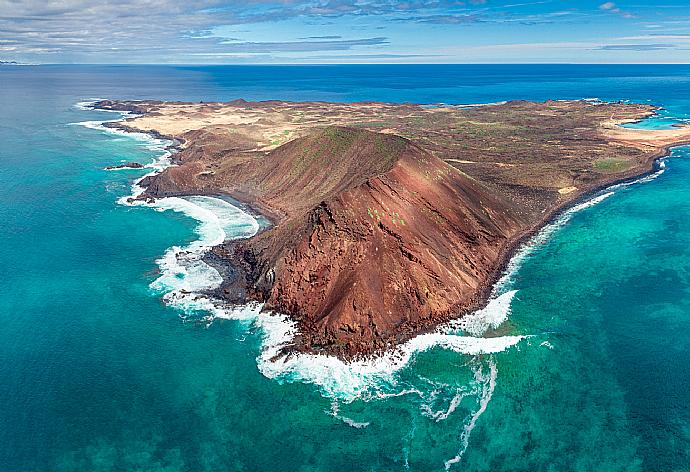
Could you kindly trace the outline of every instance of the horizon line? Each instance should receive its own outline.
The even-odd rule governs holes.
[[[240,67],[245,66],[353,66],[361,65],[382,66],[407,66],[422,65],[426,66],[477,65],[585,65],[608,66],[633,65],[648,65],[652,66],[665,65],[690,65],[690,62],[335,62],[275,63],[165,63],[149,63],[145,62],[127,63],[114,63],[68,62],[25,63],[18,61],[6,60],[4,64],[0,60],[0,65],[11,66],[236,66]]]

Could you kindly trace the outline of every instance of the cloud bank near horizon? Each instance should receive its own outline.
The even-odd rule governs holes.
[[[236,1],[204,0],[187,3],[169,0],[124,0],[117,3],[104,0],[0,0],[0,60],[15,60],[27,62],[78,63],[298,63],[321,62],[690,62],[690,6],[679,0],[666,0],[663,5],[626,4],[611,2],[568,2],[557,0],[514,1],[484,0],[407,0],[402,2],[387,0],[260,0]]]

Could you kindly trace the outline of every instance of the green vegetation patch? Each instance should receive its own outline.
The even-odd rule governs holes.
[[[594,168],[599,171],[609,173],[621,172],[626,170],[630,168],[631,163],[627,160],[618,158],[603,158],[596,160],[593,164]]]

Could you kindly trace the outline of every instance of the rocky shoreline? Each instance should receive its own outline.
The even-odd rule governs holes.
[[[572,197],[561,205],[555,208],[537,224],[527,230],[513,241],[506,249],[505,254],[500,257],[501,262],[492,275],[489,283],[483,288],[479,304],[475,309],[480,309],[485,307],[496,284],[505,273],[511,260],[529,241],[545,227],[557,220],[561,215],[580,204],[585,203],[612,186],[633,182],[655,173],[659,170],[658,163],[670,155],[673,147],[690,145],[690,140],[666,147],[658,156],[651,159],[649,169],[631,172],[627,175],[593,187],[589,189],[585,189]]]
[[[432,317],[409,323],[405,329],[396,328],[392,335],[376,335],[376,323],[372,334],[359,336],[362,326],[345,324],[333,331],[328,328],[321,334],[321,328],[304,318],[305,314],[300,307],[296,312],[288,306],[275,305],[275,287],[282,282],[276,282],[276,268],[266,269],[265,261],[260,259],[255,251],[241,241],[218,246],[207,254],[207,262],[218,269],[224,280],[223,286],[215,293],[231,303],[240,303],[253,300],[264,302],[268,300],[268,308],[280,308],[298,322],[302,329],[293,348],[300,351],[334,354],[347,359],[382,351],[422,333],[432,331],[440,324],[481,308],[487,304],[493,288],[514,255],[531,237],[565,211],[610,186],[623,182],[638,179],[655,171],[657,160],[669,154],[671,147],[690,143],[690,132],[686,138],[675,138],[669,143],[656,145],[655,151],[651,153],[644,146],[644,159],[624,171],[612,173],[587,185],[581,184],[559,197],[555,204],[548,205],[540,215],[525,223],[509,223],[507,227],[516,228],[498,248],[498,254],[492,257],[491,269],[486,275],[477,279],[478,284],[459,306],[445,308]],[[221,185],[203,186],[196,184],[187,189],[182,186],[162,187],[158,176],[153,176],[140,184],[148,189],[140,198],[155,198],[161,196],[186,195],[229,195],[271,220],[274,227],[285,221],[287,212],[279,210],[279,205],[269,203],[265,198]],[[130,119],[126,122],[114,122],[107,125],[128,131],[148,133],[157,138],[170,139],[176,152],[174,158],[177,165],[188,166],[193,164],[198,176],[203,176],[205,171],[215,174],[215,170],[204,171],[197,165],[197,159],[202,159],[205,166],[216,166],[206,150],[193,161],[188,158],[195,152],[194,145],[198,142],[218,143],[218,139],[202,140],[188,132],[181,135],[164,133],[158,130],[132,126]],[[146,105],[108,101],[104,108],[112,110],[115,105],[120,110],[145,115],[151,106],[158,107],[165,106],[160,102],[146,102]],[[333,216],[328,216],[334,203],[321,204],[324,210],[318,210],[309,217],[317,224],[314,228],[324,224],[337,229],[338,225]],[[495,210],[487,210],[495,215],[505,211],[519,215],[520,208],[509,210],[510,204],[495,202]],[[477,187],[477,202],[489,197],[484,187]],[[652,113],[651,109],[643,109],[643,113],[634,117],[639,120]],[[270,251],[272,242],[261,251]],[[379,139],[372,135],[365,135],[366,139]],[[482,206],[473,211],[487,212]],[[430,159],[421,155],[414,159]],[[478,236],[486,230],[478,228]],[[345,330],[345,334],[339,334],[338,329]],[[336,208],[341,208],[342,204],[336,203]],[[380,224],[382,230],[390,231]],[[344,206],[343,211],[352,207]],[[178,151],[184,151],[182,157]]]

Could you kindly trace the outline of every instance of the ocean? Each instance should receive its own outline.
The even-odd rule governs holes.
[[[89,110],[82,105],[95,98],[190,100],[264,99],[438,103],[485,103],[514,99],[576,99],[627,100],[663,106],[659,116],[632,126],[662,128],[690,121],[690,65],[389,65],[371,66],[0,66],[0,265],[3,269],[0,311],[0,471],[425,471],[461,470],[472,471],[690,471],[690,203],[690,147],[676,147],[653,176],[605,190],[560,216],[517,253],[488,308],[436,333],[415,338],[394,355],[350,365],[322,356],[296,356],[283,363],[271,359],[275,350],[292,336],[293,326],[279,315],[259,314],[257,306],[229,309],[185,293],[213,286],[219,276],[198,257],[219,240],[252,235],[263,221],[220,198],[162,199],[154,206],[126,204],[140,177],[167,165],[166,141],[104,130],[99,123],[122,115]],[[102,168],[130,160],[148,164],[145,169],[106,171]]]

